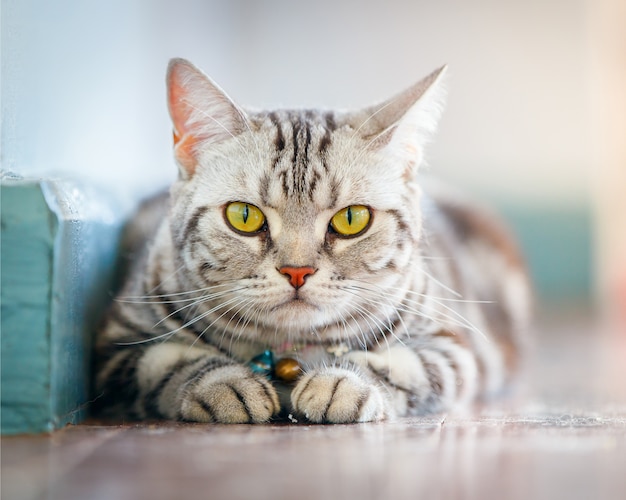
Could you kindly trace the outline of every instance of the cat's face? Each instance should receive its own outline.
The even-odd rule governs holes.
[[[171,229],[190,284],[198,289],[212,286],[219,291],[221,303],[231,301],[232,308],[222,306],[218,312],[226,317],[260,325],[266,330],[302,334],[313,330],[322,334],[331,326],[345,327],[346,322],[378,323],[392,313],[391,298],[407,284],[420,235],[419,190],[414,179],[421,157],[424,138],[434,125],[432,100],[424,102],[439,74],[433,75],[391,101],[360,113],[337,113],[310,111],[282,111],[270,113],[244,113],[216,86],[184,60],[173,61],[168,74],[170,109],[175,128],[176,156],[181,168],[181,178],[172,189]]]

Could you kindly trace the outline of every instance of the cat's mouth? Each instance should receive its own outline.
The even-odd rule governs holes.
[[[318,309],[318,307],[310,301],[305,299],[298,295],[294,295],[294,296],[288,299],[273,307],[271,310],[274,311],[286,308],[301,308],[305,307],[314,309]]]
[[[307,311],[316,311],[320,309],[316,304],[309,299],[303,296],[298,290],[294,290],[290,296],[271,308],[270,311],[274,313],[297,313],[301,314]]]

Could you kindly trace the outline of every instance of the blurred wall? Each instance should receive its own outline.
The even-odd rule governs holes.
[[[2,0],[2,167],[22,172],[72,172],[108,183],[157,184],[171,177],[169,130],[165,108],[163,76],[167,60],[174,55],[189,58],[217,80],[232,96],[247,105],[361,106],[387,97],[444,63],[449,63],[449,101],[439,134],[429,153],[430,165],[442,175],[498,197],[536,203],[580,203],[587,195],[589,116],[585,52],[586,31],[583,0],[474,1],[444,0],[439,2],[407,1],[319,0],[315,2],[210,0],[81,2],[76,0]]]
[[[2,170],[37,176],[78,176],[134,199],[170,182],[177,174],[171,155],[171,135],[165,103],[164,71],[169,57],[185,56],[206,71],[240,103],[251,106],[362,106],[388,97],[444,63],[449,63],[447,108],[436,140],[426,155],[432,171],[500,205],[562,212],[588,232],[589,172],[592,163],[589,37],[589,0],[475,0],[410,1],[320,0],[315,2],[220,0],[165,0],[86,2],[75,0],[2,0]],[[563,248],[556,247],[537,275],[546,277]],[[574,271],[588,261],[587,248],[568,266]],[[527,243],[541,253],[541,243],[533,236]],[[529,231],[534,224],[532,217],[521,230]],[[586,274],[576,286],[587,286]],[[554,238],[551,225],[544,232]],[[579,246],[576,232],[571,245]]]
[[[592,105],[593,135],[593,158],[592,162],[595,216],[596,256],[598,295],[599,302],[610,315],[620,318],[626,327],[626,2],[622,0],[590,0],[588,14],[590,39],[589,54]],[[622,334],[626,336],[626,328],[622,328]]]

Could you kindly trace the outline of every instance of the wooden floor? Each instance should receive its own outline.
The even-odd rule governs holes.
[[[527,380],[516,397],[476,409],[471,414],[371,424],[339,426],[285,425],[249,426],[162,425],[126,426],[84,425],[66,428],[49,436],[4,437],[1,444],[2,499],[104,499],[275,499],[427,499],[448,498],[471,499],[626,499],[626,331],[603,326],[582,310],[568,309],[541,319],[537,344]]]

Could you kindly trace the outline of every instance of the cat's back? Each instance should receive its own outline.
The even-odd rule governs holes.
[[[526,266],[523,257],[515,237],[505,222],[489,207],[468,196],[457,189],[443,182],[430,178],[425,178],[419,181],[424,194],[422,204],[425,230],[427,234],[436,234],[440,236],[442,232],[448,233],[446,237],[463,246],[480,247],[485,251],[494,251],[510,266],[522,269]]]
[[[524,259],[513,233],[495,212],[443,183],[428,180],[421,183],[424,194],[422,201],[424,231],[421,252],[430,271],[449,289],[454,291],[457,299],[462,300],[456,305],[460,309],[467,309],[466,314],[475,316],[476,323],[487,326],[504,356],[506,371],[510,377],[516,372],[524,353],[527,349],[532,307],[532,289]]]
[[[124,276],[140,262],[149,244],[154,238],[159,227],[167,217],[169,209],[169,190],[163,190],[147,198],[140,203],[137,209],[125,225],[122,237],[121,248],[121,275]]]

